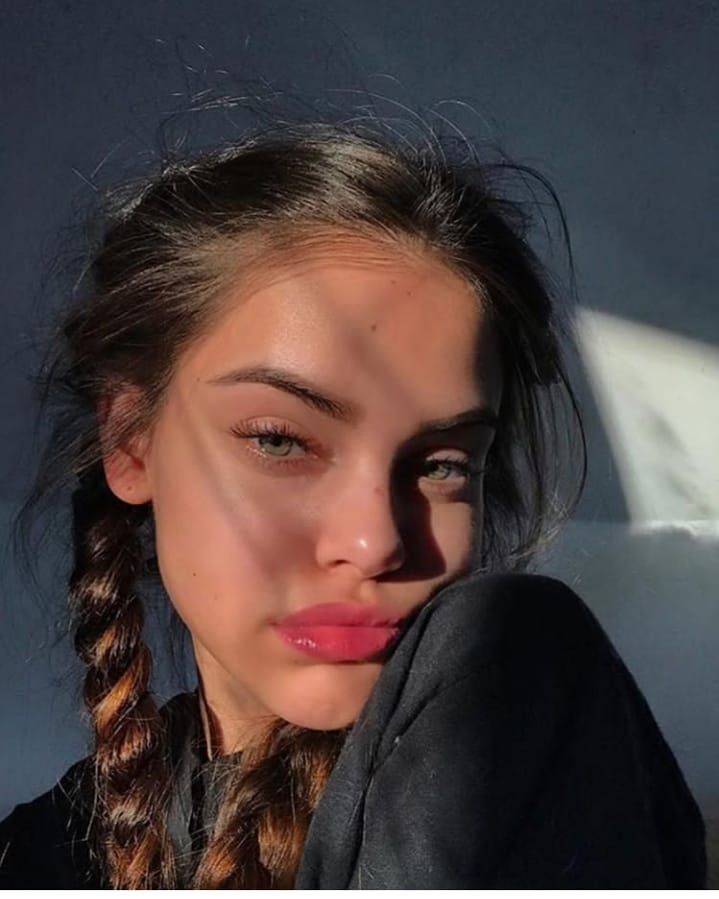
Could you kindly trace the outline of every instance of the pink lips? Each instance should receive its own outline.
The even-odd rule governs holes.
[[[327,603],[309,607],[282,619],[274,625],[279,636],[286,643],[307,655],[332,662],[365,660],[382,651],[399,636],[402,616],[375,608],[371,608],[354,603]]]

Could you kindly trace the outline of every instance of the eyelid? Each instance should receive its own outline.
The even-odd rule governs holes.
[[[250,438],[260,436],[282,436],[297,443],[306,449],[318,451],[320,448],[319,444],[297,432],[294,427],[282,421],[276,422],[260,420],[256,422],[252,421],[230,427],[231,434],[239,438]],[[405,453],[407,458],[413,458],[425,452],[439,451],[463,453],[471,461],[473,457],[478,454],[478,445],[482,444],[484,440],[471,439],[466,436],[455,445],[450,447],[446,445],[451,442],[449,438],[440,434],[423,435],[410,442],[414,447]],[[440,458],[436,461],[463,461]]]
[[[261,422],[232,426],[229,431],[237,438],[250,440],[261,436],[280,436],[300,446],[305,450],[314,451],[319,448],[311,440],[304,438],[284,422]],[[467,485],[485,473],[486,464],[479,464],[470,451],[459,450],[466,455],[459,459],[444,455],[418,459],[419,452],[412,454],[409,458],[412,463],[419,465],[425,464],[450,465],[460,472],[458,477]],[[291,456],[275,456],[254,449],[249,450],[262,464],[276,468],[291,468],[303,464],[304,459]],[[451,484],[457,478],[439,479],[427,478],[438,485]],[[444,449],[445,454],[449,451]]]
[[[280,436],[299,445],[305,450],[319,455],[320,446],[310,439],[303,437],[288,425],[284,423],[258,422],[232,426],[229,431],[238,439],[251,439],[263,436]],[[256,454],[274,463],[283,464],[283,457],[274,457],[258,452]],[[288,460],[285,464],[292,464]]]

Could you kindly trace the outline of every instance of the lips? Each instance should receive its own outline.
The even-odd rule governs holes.
[[[395,612],[390,612],[379,607],[364,606],[358,603],[325,603],[308,607],[279,620],[278,625],[288,627],[318,625],[365,626],[369,627],[380,626],[398,626],[403,617]]]
[[[373,659],[394,642],[401,632],[400,624],[403,616],[376,607],[372,608],[355,603],[329,603],[312,606],[287,616],[273,625],[282,641],[306,655],[328,661],[356,661]]]

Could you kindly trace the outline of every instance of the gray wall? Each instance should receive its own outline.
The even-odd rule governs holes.
[[[0,5],[2,90],[1,191],[4,213],[0,422],[2,427],[0,485],[4,522],[22,495],[34,456],[28,375],[37,360],[30,341],[51,307],[61,301],[74,220],[92,199],[94,189],[133,173],[157,157],[157,123],[169,113],[217,94],[287,89],[339,114],[363,100],[353,89],[373,92],[378,113],[409,117],[402,105],[423,105],[433,126],[498,139],[512,157],[540,168],[552,180],[565,206],[574,243],[581,301],[586,313],[576,326],[586,368],[577,374],[588,423],[591,468],[587,491],[574,520],[542,567],[570,582],[594,609],[636,677],[707,816],[719,809],[719,717],[717,464],[707,447],[716,446],[719,329],[717,255],[717,128],[719,6],[708,2],[654,2],[415,0],[390,4],[360,0],[312,4],[207,0],[6,3]],[[3,623],[0,635],[0,709],[6,737],[0,745],[0,812],[50,786],[84,748],[67,643],[52,648],[47,615],[35,602],[7,556],[3,564]],[[167,140],[192,146],[240,133],[247,117],[240,107],[181,118],[164,131]],[[50,594],[62,594],[62,551],[48,539],[45,567]],[[285,109],[302,106],[284,97]]]

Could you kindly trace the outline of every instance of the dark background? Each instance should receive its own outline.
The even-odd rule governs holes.
[[[552,182],[564,204],[572,237],[583,317],[578,320],[587,369],[576,372],[590,439],[590,479],[577,515],[542,568],[569,581],[596,612],[639,682],[706,815],[719,809],[719,731],[718,464],[706,449],[717,429],[719,373],[718,187],[719,5],[709,2],[417,0],[295,3],[214,0],[4,3],[0,5],[0,193],[3,215],[0,357],[0,489],[3,535],[25,489],[35,455],[30,380],[51,311],[70,290],[83,247],[79,225],[99,189],[155,165],[164,144],[181,152],[241,133],[252,119],[248,104],[270,116],[391,116],[411,135],[416,108],[433,129],[497,141],[513,159],[539,168]],[[49,617],[7,552],[2,567],[0,813],[47,788],[86,750],[67,640],[54,647]],[[49,599],[63,601],[62,547],[49,537],[39,563]],[[187,114],[223,95],[235,102]],[[592,351],[601,367],[588,365]]]

